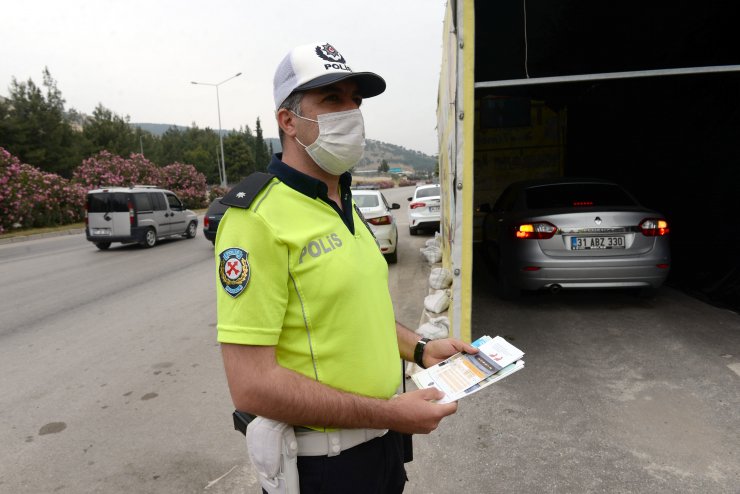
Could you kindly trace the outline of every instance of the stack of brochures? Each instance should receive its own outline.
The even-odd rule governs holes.
[[[412,375],[412,380],[419,389],[432,387],[436,387],[445,393],[444,397],[436,403],[446,403],[453,402],[470,395],[516,372],[524,367],[523,352],[501,337],[482,336],[471,344],[479,350],[477,354],[458,353],[435,365]]]

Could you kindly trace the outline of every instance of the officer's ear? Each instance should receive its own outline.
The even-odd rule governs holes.
[[[285,135],[291,137],[295,137],[296,133],[295,123],[296,117],[291,111],[286,108],[281,108],[276,112],[276,117],[278,125]]]

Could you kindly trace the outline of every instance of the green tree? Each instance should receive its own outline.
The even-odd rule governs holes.
[[[43,170],[69,177],[73,169],[81,160],[81,149],[79,137],[65,119],[64,100],[48,68],[43,68],[43,90],[30,79],[26,82],[19,82],[13,77],[9,91],[9,99],[0,108],[0,145],[15,155],[22,161],[38,167]]]
[[[228,182],[231,184],[237,183],[256,169],[252,148],[249,144],[249,140],[245,132],[233,132],[224,137],[224,152],[226,160],[226,169]]]
[[[388,162],[384,159],[383,158],[378,168],[378,172],[382,173],[386,173],[389,171],[389,167]]]
[[[184,162],[193,164],[197,170],[206,176],[207,182],[215,184],[220,183],[219,176],[220,145],[217,132],[209,128],[201,129],[194,125],[185,132],[185,142],[183,143],[184,153]]]
[[[137,152],[142,154],[151,161],[161,166],[165,164],[161,162],[160,158],[161,156],[161,140],[150,132],[144,130],[137,126],[134,130],[135,143],[138,143]]]
[[[268,150],[263,137],[263,133],[259,117],[257,116],[255,133],[256,132],[254,147],[254,153],[256,165],[259,169],[263,169],[267,167],[271,154]]]
[[[84,124],[83,134],[89,143],[88,156],[104,150],[120,156],[128,156],[132,153],[140,153],[141,145],[135,130],[130,127],[128,116],[122,117],[105,108],[102,104],[98,104],[94,110],[92,117]]]
[[[177,162],[185,162],[184,158],[185,142],[186,140],[185,133],[173,125],[160,137],[161,149],[161,154],[159,157],[159,164],[165,164]]]
[[[205,176],[208,183],[216,184],[219,183],[218,165],[217,156],[214,149],[209,150],[200,145],[198,146],[187,150],[183,154],[183,159],[184,163],[192,164],[197,170]]]

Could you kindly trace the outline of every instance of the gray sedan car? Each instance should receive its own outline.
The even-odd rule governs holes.
[[[644,295],[650,295],[666,280],[670,266],[669,226],[662,214],[644,207],[628,192],[616,183],[598,179],[576,178],[558,178],[516,182],[507,187],[492,207],[485,204],[479,208],[486,213],[482,228],[482,244],[491,266],[499,296],[510,299],[525,290],[585,288],[636,288]]]

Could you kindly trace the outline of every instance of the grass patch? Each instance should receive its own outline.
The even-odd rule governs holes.
[[[64,231],[76,229],[85,229],[84,221],[79,223],[69,224],[60,226],[37,228],[24,229],[22,228],[0,234],[0,239],[12,238],[16,237],[27,236],[51,232]]]

